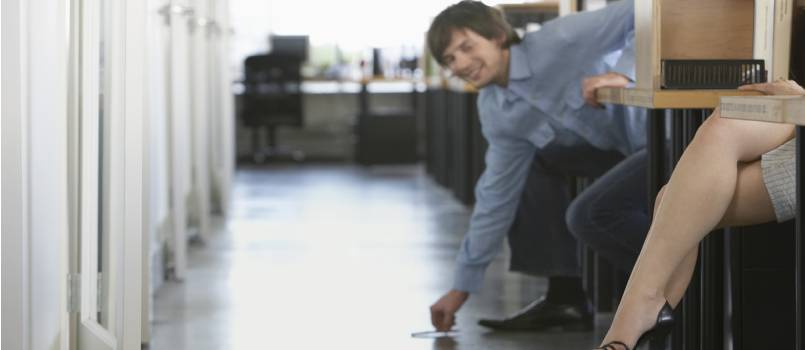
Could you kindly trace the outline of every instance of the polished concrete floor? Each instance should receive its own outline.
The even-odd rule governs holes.
[[[470,210],[454,200],[448,192],[435,185],[418,166],[360,167],[345,165],[281,165],[238,170],[231,213],[227,220],[219,219],[212,239],[191,248],[187,278],[181,282],[166,282],[156,293],[151,349],[521,349],[589,349],[595,345],[608,321],[606,315],[599,316],[597,332],[571,333],[491,332],[477,325],[478,318],[509,315],[544,292],[544,280],[506,272],[508,251],[490,266],[483,292],[471,298],[458,315],[456,336],[450,338],[426,339],[410,337],[413,332],[431,330],[428,306],[451,286],[454,255],[467,226]]]

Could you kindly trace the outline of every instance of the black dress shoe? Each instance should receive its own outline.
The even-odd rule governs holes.
[[[590,306],[586,303],[578,304],[559,304],[553,303],[544,299],[540,299],[525,307],[514,316],[500,320],[481,319],[478,323],[483,326],[497,330],[520,330],[543,331],[553,330],[562,331],[589,331],[593,329],[593,319]]]

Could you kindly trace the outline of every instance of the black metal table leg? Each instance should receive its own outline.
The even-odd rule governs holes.
[[[655,109],[650,111],[650,115],[648,119],[647,148],[649,163],[648,191],[650,208],[653,208],[656,195],[664,184],[665,172],[664,156],[665,132],[665,109]]]
[[[802,134],[804,130],[802,126],[797,126],[796,141],[796,200],[797,204],[796,219],[795,244],[795,262],[796,260],[795,273],[796,284],[795,297],[796,312],[795,319],[795,342],[797,350],[805,350],[805,263],[805,237],[803,237],[803,207],[800,202],[803,197],[803,174],[801,168],[801,161],[805,145],[802,141]]]
[[[708,264],[705,244],[699,244],[699,257],[695,271],[681,305],[683,325],[681,329],[682,335],[682,349],[697,349],[702,342],[702,329],[704,325],[702,315],[703,294],[707,289],[707,285],[704,279],[704,269]],[[700,113],[695,110],[674,110],[673,123],[674,127],[671,134],[673,147],[672,154],[673,169],[682,156],[686,148],[691,141],[699,125]]]

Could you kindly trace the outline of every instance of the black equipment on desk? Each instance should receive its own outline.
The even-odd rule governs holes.
[[[283,125],[288,126],[301,127],[303,123],[303,105],[301,87],[301,57],[297,55],[272,53],[268,54],[249,56],[244,63],[244,89],[242,100],[241,118],[246,126],[253,129],[253,140],[252,149],[255,160],[259,162],[265,157],[277,155],[282,152],[278,149],[276,137],[276,128]],[[268,149],[259,148],[258,128],[267,128]],[[297,153],[293,155],[294,159],[300,158]]]
[[[766,82],[766,73],[764,60],[662,60],[662,89],[734,89],[742,85]]]
[[[272,34],[269,39],[271,51],[272,54],[276,54],[290,56],[296,56],[299,61],[302,62],[306,61],[308,57],[309,40],[307,35],[274,35]]]

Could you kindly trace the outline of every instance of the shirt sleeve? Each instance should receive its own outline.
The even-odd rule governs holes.
[[[479,290],[482,284],[486,268],[502,248],[502,244],[512,223],[535,151],[535,147],[525,140],[492,140],[485,156],[486,167],[475,188],[476,204],[471,217],[469,229],[459,249],[453,289],[474,293]]]
[[[629,36],[634,34],[634,0],[620,0],[609,5],[597,11],[586,12],[579,14],[579,19],[576,24],[584,23],[582,27],[576,27],[580,32],[579,34],[594,42],[605,53],[622,49],[625,45]]]
[[[613,68],[613,72],[619,73],[629,78],[632,82],[636,81],[635,62],[634,37],[634,29],[627,34],[626,44],[623,48],[620,55]]]
[[[575,45],[568,47],[575,51],[583,47],[587,57],[601,57],[616,51],[621,51],[621,55],[614,67],[614,71],[623,74],[634,81],[634,0],[619,0],[599,10],[580,13],[559,18],[555,30],[556,34]]]

